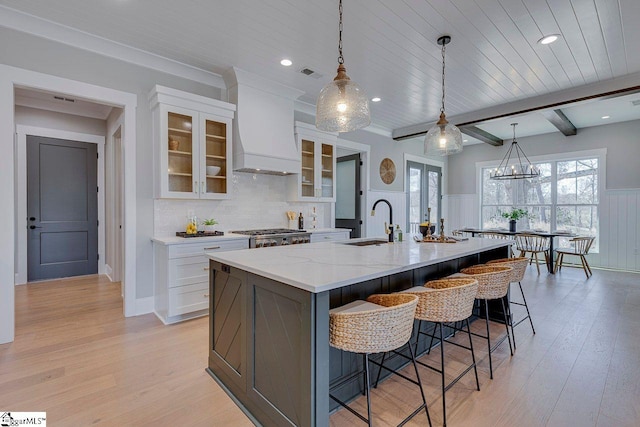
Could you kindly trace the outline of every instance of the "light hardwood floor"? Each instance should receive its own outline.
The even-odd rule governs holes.
[[[250,422],[210,377],[204,372],[207,362],[207,317],[165,327],[153,314],[124,319],[118,285],[102,277],[93,276],[19,286],[16,290],[16,341],[0,346],[0,410],[25,411],[47,411],[48,420],[53,426],[128,425],[168,426],[177,424],[194,426],[249,426]],[[506,341],[494,354],[494,380],[489,380],[486,347],[481,339],[474,338],[482,391],[475,391],[472,375],[468,375],[447,393],[447,421],[450,426],[640,426],[640,275],[595,270],[592,278],[586,280],[581,269],[565,268],[557,275],[537,274],[531,266],[523,283],[538,333],[534,337],[527,322],[516,327],[517,351],[511,358]],[[394,425],[420,401],[414,385],[390,378],[372,393],[375,426]],[[420,369],[434,426],[442,423],[439,375],[425,369]],[[447,369],[452,378],[468,355],[457,348],[446,346]],[[362,425],[350,414],[342,409],[330,417],[332,426]],[[422,413],[409,425],[426,425],[426,417]],[[502,325],[494,324],[492,331],[496,336],[504,331]],[[439,352],[424,357],[436,364]],[[476,321],[472,328],[482,329],[483,324]]]

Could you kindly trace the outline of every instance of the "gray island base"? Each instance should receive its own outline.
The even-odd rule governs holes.
[[[387,293],[399,291],[458,272],[461,268],[508,256],[508,241],[472,238],[467,241],[451,244],[405,242],[375,246],[356,246],[337,242],[255,249],[210,254],[210,323],[208,372],[221,383],[252,417],[265,426],[329,426],[329,413],[336,406],[329,398],[329,387],[360,368],[361,357],[329,347],[329,310],[376,293]],[[357,379],[334,393],[346,401],[361,393]],[[405,364],[402,358],[396,358],[396,367]],[[418,352],[424,352],[427,346],[423,342]]]

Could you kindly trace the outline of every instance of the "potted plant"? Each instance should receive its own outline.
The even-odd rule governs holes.
[[[501,217],[509,219],[509,230],[512,232],[516,232],[516,221],[522,218],[529,216],[528,211],[523,209],[517,208],[512,208],[511,212],[505,212],[501,213]]]
[[[212,218],[208,219],[203,220],[202,225],[204,226],[204,230],[207,232],[213,232],[214,230],[214,226],[219,223],[214,219]]]

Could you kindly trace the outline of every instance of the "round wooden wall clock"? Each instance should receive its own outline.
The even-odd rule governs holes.
[[[379,173],[382,180],[385,184],[391,184],[395,180],[396,174],[396,168],[394,162],[388,158],[384,158],[380,164]]]

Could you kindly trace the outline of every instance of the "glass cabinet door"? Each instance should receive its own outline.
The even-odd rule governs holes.
[[[168,111],[168,192],[181,192],[190,193],[194,190],[193,163],[194,165],[193,117]]]
[[[334,197],[334,146],[326,144],[321,144],[322,150],[321,156],[322,160],[321,169],[321,197],[326,198],[330,198]]]
[[[301,158],[302,162],[301,185],[301,197],[315,197],[315,145],[314,141],[307,140],[303,139],[302,142]]]
[[[205,157],[205,171],[202,172],[205,178],[202,192],[209,194],[223,194],[227,193],[227,154],[227,124],[208,119],[204,119],[205,135],[204,143]]]

